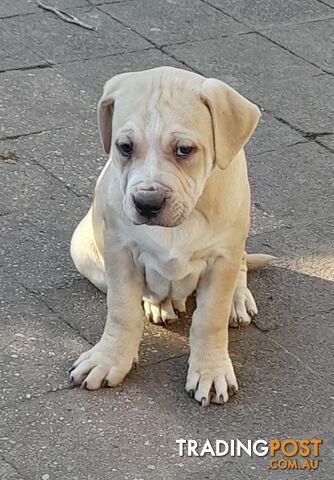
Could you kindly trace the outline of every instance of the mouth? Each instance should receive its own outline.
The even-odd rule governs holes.
[[[171,222],[156,217],[147,219],[147,218],[138,219],[133,219],[131,220],[134,225],[138,226],[143,225],[159,227],[168,228],[173,228],[178,226],[184,221],[184,217],[182,215],[180,218],[175,221]]]

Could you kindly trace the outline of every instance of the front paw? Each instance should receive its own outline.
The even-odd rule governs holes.
[[[210,403],[223,404],[233,395],[237,392],[238,386],[234,371],[233,366],[228,353],[216,351],[216,352],[202,355],[198,352],[190,355],[188,373],[186,386],[186,390],[189,394],[192,397],[203,406],[209,405]]]
[[[94,347],[80,355],[77,361],[73,365],[70,371],[70,379],[73,385],[78,385],[89,390],[94,390],[108,386],[112,387],[120,384],[130,371],[133,365],[137,363],[137,355],[131,354],[125,345],[123,349],[121,345],[112,345],[108,342],[101,340]]]

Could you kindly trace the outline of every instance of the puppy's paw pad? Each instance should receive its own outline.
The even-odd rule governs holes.
[[[253,295],[247,287],[237,287],[233,298],[231,312],[229,322],[229,326],[237,328],[249,325],[252,319],[258,312],[256,304]]]

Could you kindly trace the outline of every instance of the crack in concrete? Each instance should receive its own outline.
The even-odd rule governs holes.
[[[15,400],[15,404],[20,406],[24,404],[33,400],[41,399],[46,396],[54,393],[72,391],[70,390],[79,389],[80,391],[80,385],[72,385],[69,380],[67,385],[52,388],[48,390],[42,391],[36,394],[33,394],[28,398],[25,397],[19,400]],[[140,369],[144,369],[150,367],[176,359],[188,356],[190,353],[185,353],[183,354],[177,355],[139,366]],[[4,404],[2,408],[12,408],[12,403],[7,403],[9,404]],[[116,388],[121,386],[119,384],[115,387],[108,387],[111,389]]]
[[[258,29],[252,26],[246,25],[245,23],[241,23],[250,30],[238,32],[233,32],[226,34],[204,37],[199,40],[195,40],[194,43],[199,43],[203,41],[207,41],[228,38],[236,36],[242,36],[246,35],[255,34],[273,29],[278,29],[282,27],[292,27],[331,20],[333,21],[334,17],[324,17],[310,20],[298,23],[284,23],[277,25],[272,25]],[[161,48],[177,46],[182,45],[189,43],[189,40],[185,40],[179,42],[167,43],[160,46]],[[207,3],[209,6],[213,7],[213,5],[201,0],[203,3]],[[325,72],[320,73],[325,75]],[[220,13],[227,14],[220,11]]]
[[[19,36],[11,35],[12,38],[19,44],[30,51],[31,52],[37,57],[41,59],[44,62],[50,65],[52,64],[38,52],[37,52],[30,46],[28,47],[25,43]],[[10,35],[10,31],[9,29],[9,33]],[[34,14],[35,16],[35,13]],[[8,29],[7,30],[8,32]]]
[[[324,68],[296,53],[287,47],[286,47],[272,39],[268,36],[264,34],[260,31],[256,31],[255,34],[259,35],[260,37],[264,38],[273,44],[281,48],[297,58],[298,58],[320,70],[322,72],[329,75],[334,76],[334,73],[328,70],[324,69]]]
[[[18,280],[17,281],[22,288],[23,288],[31,295],[43,304],[49,311],[51,313],[56,316],[56,317],[67,325],[72,330],[90,345],[93,346],[94,344],[79,330],[73,326],[70,322],[65,319],[56,311],[51,307],[43,297],[42,293],[28,287]]]
[[[330,4],[326,2],[323,0],[317,0],[318,2],[319,3],[320,3],[332,9],[334,9],[334,7]]]
[[[90,196],[86,194],[81,194],[79,193],[68,184],[66,183],[50,170],[42,164],[39,162],[32,156],[33,157],[30,157],[33,163],[47,173],[48,175],[59,183],[78,198],[85,198],[90,199]]]
[[[189,355],[189,352],[185,353],[173,356],[166,358],[161,359],[156,361],[147,363],[147,364],[142,365],[141,366],[139,362],[139,368],[142,369],[153,366],[170,361],[176,359],[184,357]]]
[[[328,149],[329,151],[333,153],[333,150],[328,147],[327,147],[318,141],[318,137],[333,135],[333,132],[311,132],[305,131],[299,127],[295,126],[285,119],[279,116],[278,116],[272,111],[263,107],[262,108],[264,112],[265,112],[274,118],[281,123],[298,133],[302,136],[308,141],[313,141],[319,145],[323,147]],[[303,142],[296,142],[296,144],[301,143],[305,143]],[[289,146],[293,146],[293,143],[292,145]]]
[[[17,67],[13,67],[1,70],[0,69],[0,73],[3,73],[15,71],[24,71],[39,70],[51,68],[54,68],[54,65],[49,63],[44,63],[46,64],[41,64],[30,66]]]
[[[4,16],[1,16],[0,19],[1,20],[9,19],[19,17],[23,17],[31,15],[33,15],[37,12],[28,12],[24,13],[21,13]]]
[[[107,4],[105,5],[114,4],[119,4],[124,3],[130,1],[134,1],[132,0],[115,0],[105,1],[101,0],[100,3],[99,3],[92,4],[90,0],[86,0],[89,4],[91,6],[95,8],[102,5]]]
[[[1,457],[1,460],[9,465],[20,477],[20,479],[18,480],[30,480],[30,479],[22,474],[22,473],[11,460],[7,459],[5,454],[1,454],[0,459]]]
[[[287,145],[286,148],[290,148],[295,146],[302,145],[308,143],[307,139],[304,141],[298,141]]]
[[[129,25],[110,14],[110,12],[103,10],[103,4],[96,6],[96,8],[124,27],[131,30],[152,45],[152,47],[133,51],[128,53],[134,53],[141,51],[151,50],[153,47],[162,53],[196,73],[205,76],[203,72],[193,67],[186,62],[164,48],[174,45],[171,44],[160,46],[144,35]],[[273,112],[262,107],[265,112],[269,114],[278,121],[284,124],[301,135],[308,140],[315,140],[320,136],[330,135],[332,132],[322,132],[318,133],[312,132],[306,132],[299,128],[293,125],[289,122],[281,117],[277,116]],[[238,19],[212,4],[206,0],[201,0],[201,1],[246,27],[251,29],[251,27]],[[260,35],[260,31],[255,30],[247,32],[240,32],[237,34],[257,34],[276,44],[276,45],[294,55],[295,54],[283,46],[264,35]],[[86,195],[80,194],[73,189],[69,187],[56,176],[53,176],[74,194],[78,197],[83,197],[90,198]],[[73,61],[60,63],[47,66],[46,64],[43,68],[54,68],[54,66],[60,66],[69,63],[79,62],[79,59]],[[97,57],[98,58],[105,58],[111,56],[116,56],[123,55],[120,53]],[[322,147],[333,153],[332,149],[322,144],[317,142]],[[36,162],[39,166],[52,175],[50,171],[37,162]],[[331,74],[331,72],[323,71],[323,74]],[[87,61],[92,58],[87,58],[80,61]],[[300,58],[308,63],[311,63],[301,57]],[[321,68],[314,64],[315,67],[321,70]],[[4,137],[7,138],[18,138],[14,136],[12,137]],[[186,43],[188,42],[180,42],[180,44]],[[42,131],[34,133],[44,133]],[[257,155],[263,152],[259,152]],[[21,135],[25,136],[26,134]]]
[[[314,370],[306,363],[295,354],[293,353],[283,345],[281,345],[278,341],[268,337],[269,342],[270,342],[279,347],[286,353],[292,357],[298,362],[300,363],[309,371],[314,375],[317,377],[320,376],[321,378],[321,374],[319,372]]]
[[[38,162],[34,156],[30,156],[32,163],[41,169],[64,187],[78,198],[85,198],[90,199],[90,196],[86,194],[80,193],[73,189],[70,185],[66,183],[49,169],[39,162]],[[65,127],[55,127],[55,128],[43,130],[36,131],[23,134],[0,137],[0,141],[9,141],[16,140],[21,138],[48,133],[61,130],[65,130]]]
[[[54,393],[70,391],[76,389],[80,389],[80,385],[72,385],[69,380],[67,385],[52,388],[48,390],[42,391],[36,394],[32,394],[29,398],[24,397],[19,400],[15,399],[15,404],[20,406],[26,403],[36,399],[40,399],[46,396]],[[176,359],[188,356],[190,354],[188,353],[177,355],[166,358],[153,362],[139,366],[140,369],[144,369],[150,367]],[[4,404],[2,408],[12,408],[12,403],[7,403],[9,404]],[[120,385],[115,386],[117,387],[109,387],[110,389],[119,387]]]
[[[56,131],[63,129],[65,129],[65,127],[53,127],[55,128],[35,131],[14,135],[9,135],[2,137],[0,137],[0,141],[13,140],[19,139],[22,137],[27,137],[51,132]]]
[[[264,109],[265,112],[269,114],[278,121],[283,124],[287,126],[291,129],[303,136],[305,139],[306,132],[305,132],[300,128],[291,124],[290,122],[281,117],[276,115],[275,113],[268,109]]]
[[[9,402],[2,405],[2,408],[10,409],[17,406],[22,406],[22,405],[32,401],[35,400],[42,398],[50,394],[69,390],[76,388],[76,386],[69,384],[70,385],[66,386],[55,387],[48,390],[42,391],[40,393],[32,394],[28,397],[30,398],[24,397],[20,399],[15,399],[14,402]]]
[[[129,29],[151,44],[154,47],[162,53],[168,56],[192,71],[199,74],[199,75],[206,76],[202,71],[193,67],[186,62],[167,50],[164,49],[164,46],[160,46],[145,36],[135,29],[124,22],[118,19],[102,8],[97,6],[97,9],[107,14],[111,18],[117,22],[124,27]],[[278,121],[284,124],[301,135],[308,140],[312,139],[313,132],[306,132],[280,117],[276,116],[273,112],[262,107],[262,110],[269,114]],[[209,5],[218,11],[228,16],[239,23],[246,27],[250,28],[248,25],[229,14],[228,14],[219,8],[213,5],[206,0],[200,0],[205,4]],[[245,33],[250,33],[259,34],[258,30],[254,30],[254,32],[242,32]],[[332,152],[332,150],[319,143],[319,145],[323,147]],[[276,44],[283,49],[286,49],[281,44]],[[310,63],[301,57],[300,58],[307,63]],[[317,68],[321,70],[321,68],[316,65],[313,65]],[[263,36],[265,38],[270,41],[272,40]],[[326,75],[329,72],[323,71]],[[294,54],[294,53],[287,50],[289,53]],[[324,132],[325,135],[329,132]]]
[[[0,218],[4,217],[13,213],[12,211],[8,211],[6,212],[1,212],[0,214]]]
[[[63,66],[68,65],[75,63],[79,63],[86,62],[91,60],[102,59],[112,57],[123,56],[125,52],[118,52],[116,53],[112,53],[105,55],[97,55],[89,57],[78,59],[73,59],[62,62],[50,62],[47,60],[40,57],[43,61],[48,63],[42,64],[29,66],[19,67],[14,67],[6,69],[0,70],[0,73],[20,71],[25,71],[47,69],[52,69]],[[125,53],[130,54],[152,50],[156,49],[153,45],[152,47],[141,48],[128,51]],[[32,50],[29,48],[30,52]],[[34,51],[33,53],[37,55]]]
[[[158,50],[165,55],[168,56],[176,61],[176,62],[181,64],[185,66],[189,69],[198,74],[203,75],[203,73],[187,64],[185,61],[179,59],[174,55],[170,52],[164,50],[164,48],[157,44],[134,28],[110,14],[110,12],[104,10],[100,6],[96,8],[106,14],[115,21],[124,27],[135,33],[148,42],[156,49]]]
[[[96,287],[95,287],[86,279],[84,277],[80,276],[80,277],[72,279],[71,280],[55,284],[54,287],[55,290],[61,290],[66,289],[71,287],[77,283],[79,283],[79,284],[86,281],[95,288],[97,289],[95,290],[101,293]]]
[[[254,33],[258,32],[267,31],[265,30],[279,29],[283,27],[294,27],[316,23],[332,20],[334,19],[334,17],[321,17],[313,19],[307,20],[300,22],[293,22],[295,23],[287,22],[279,24],[272,24],[268,26],[254,30]]]
[[[253,29],[250,30],[245,32],[232,32],[228,34],[226,34],[211,36],[202,38],[199,40],[194,41],[194,43],[198,43],[204,41],[221,39],[228,38],[236,36],[240,36],[245,35],[252,33],[256,33],[257,32]],[[186,40],[177,42],[169,43],[168,43],[160,45],[161,50],[162,49],[166,47],[169,47],[183,45],[189,43],[189,40]]]
[[[323,72],[332,76],[334,76],[334,73],[325,69],[320,66],[301,56],[278,42],[275,41],[266,35],[262,33],[264,30],[254,28],[254,29],[254,33],[267,40],[298,58],[311,65],[317,68]],[[207,0],[201,0],[201,2],[211,6],[211,7],[227,16],[231,18],[238,23],[249,28],[253,28],[247,23],[228,13],[219,7],[212,4]],[[251,33],[253,32],[248,32]]]
[[[282,146],[276,148],[270,149],[263,151],[259,151],[253,154],[248,154],[249,159],[250,158],[254,158],[263,154],[275,152],[284,150],[301,144],[305,144],[309,142],[308,141],[306,138],[303,142],[303,140],[288,144],[284,145],[280,145]]]
[[[316,133],[318,132],[305,132],[304,137],[310,140],[315,140],[319,137],[327,136],[329,135],[333,135],[333,132],[322,132]]]
[[[124,55],[124,52],[113,53],[106,55],[97,56],[93,56],[77,60],[70,60],[63,62],[53,62],[49,60],[44,57],[38,52],[34,50],[31,46],[27,46],[19,37],[13,36],[16,42],[20,44],[42,60],[42,64],[30,66],[16,67],[0,70],[0,73],[5,73],[11,71],[25,71],[42,69],[53,68],[61,65],[65,65],[77,62],[92,60],[99,58],[105,58],[112,57],[120,55]],[[129,54],[153,49],[151,46],[147,48],[143,48],[131,50],[127,50],[126,54]],[[40,12],[32,12],[28,14],[18,15],[13,15],[16,16],[35,15]],[[84,6],[71,7],[76,9],[85,8],[89,8]],[[89,3],[92,7],[98,9],[98,5],[93,5]],[[111,3],[122,3],[127,0],[116,2]],[[105,14],[108,13],[102,10],[100,10]],[[109,4],[109,1],[104,3]],[[10,17],[4,17],[7,18],[12,18]]]
[[[89,61],[94,60],[107,58],[112,57],[124,56],[124,52],[119,52],[115,53],[111,53],[106,55],[95,55],[93,56],[80,59],[76,59],[70,60],[63,62],[51,64],[55,67],[60,67],[64,65],[67,65],[75,63],[80,63]],[[127,51],[126,54],[130,54],[147,51],[152,50],[154,50],[153,46],[151,47],[147,47],[138,49],[130,50]],[[129,0],[125,0],[123,1],[127,1]]]
[[[325,144],[321,143],[321,141],[315,140],[315,143],[331,153],[334,154],[334,149],[330,147]]]

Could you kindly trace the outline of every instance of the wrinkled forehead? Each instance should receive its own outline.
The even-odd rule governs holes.
[[[199,139],[204,141],[211,129],[211,119],[209,111],[201,100],[198,85],[180,78],[152,78],[146,77],[146,80],[133,78],[123,84],[117,93],[114,110],[113,127],[115,132],[120,131],[130,123],[134,124],[138,128],[143,131],[157,130],[164,132],[176,130],[180,132],[193,132]]]

